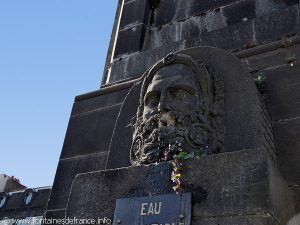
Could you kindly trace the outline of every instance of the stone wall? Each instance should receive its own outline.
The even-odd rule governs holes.
[[[175,1],[171,0],[150,1],[146,0],[136,0],[132,1],[125,1],[120,22],[114,54],[109,57],[112,62],[110,66],[112,71],[104,70],[104,77],[102,85],[109,83],[140,76],[148,66],[152,64],[169,53],[191,47],[200,46],[212,46],[222,48],[233,52],[272,42],[278,40],[295,35],[300,30],[299,11],[300,10],[298,1],[292,0],[281,1],[277,0],[248,0],[240,1],[234,0],[210,1],[180,0]],[[150,2],[160,2],[154,5]],[[110,64],[108,59],[107,63]]]

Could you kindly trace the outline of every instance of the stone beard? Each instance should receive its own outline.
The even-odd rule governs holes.
[[[198,156],[215,153],[222,151],[223,145],[223,127],[222,114],[224,101],[219,81],[215,78],[210,76],[203,64],[198,63],[189,56],[185,55],[176,55],[170,54],[164,59],[153,66],[145,76],[140,96],[139,106],[133,127],[133,140],[131,148],[131,163],[134,165],[146,164],[164,161],[172,160],[176,154],[182,151]]]

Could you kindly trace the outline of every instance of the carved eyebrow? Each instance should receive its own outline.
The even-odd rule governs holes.
[[[192,87],[187,85],[181,84],[183,85],[175,85],[168,88],[169,89],[172,91],[180,90],[180,89],[185,91],[193,95],[195,95],[197,92],[194,87]]]

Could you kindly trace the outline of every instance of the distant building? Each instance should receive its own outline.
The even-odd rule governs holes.
[[[43,217],[51,190],[50,186],[46,187],[28,188],[20,183],[18,179],[8,176],[4,174],[0,174],[0,225],[19,225],[24,224],[28,225],[33,224],[41,224],[41,220]]]
[[[10,192],[14,191],[25,190],[27,187],[21,184],[19,180],[13,176],[11,177],[5,174],[0,174],[0,192]]]

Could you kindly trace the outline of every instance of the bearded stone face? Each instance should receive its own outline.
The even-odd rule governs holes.
[[[194,74],[189,67],[181,64],[176,64],[169,66],[165,67],[157,71],[153,78],[152,83],[148,86],[147,91],[144,98],[144,107],[143,116],[144,120],[149,119],[153,115],[160,113],[164,116],[166,121],[172,122],[171,118],[168,118],[168,112],[172,111],[185,112],[190,112],[195,110],[199,104],[199,100],[200,95],[199,90],[199,86]],[[160,126],[164,126],[162,123]]]
[[[179,151],[183,151],[196,154],[209,153],[212,140],[216,139],[215,133],[210,127],[210,123],[208,118],[210,115],[209,110],[204,107],[199,81],[191,68],[183,64],[177,63],[165,66],[156,71],[152,79],[148,85],[144,94],[141,115],[137,119],[134,128],[133,141],[131,149],[131,161],[133,165],[146,164],[157,162],[172,160]]]

